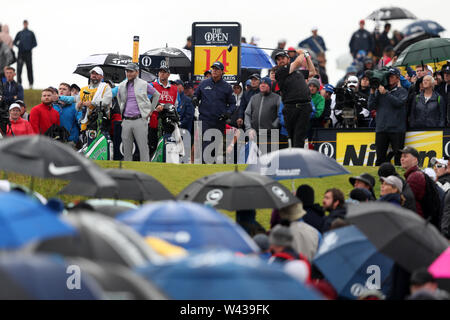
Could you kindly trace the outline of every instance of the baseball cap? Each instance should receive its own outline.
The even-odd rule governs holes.
[[[313,26],[311,29],[311,31],[319,30],[318,29],[318,27],[317,26]]]
[[[390,185],[394,186],[397,190],[402,191],[403,187],[403,185],[402,181],[398,177],[391,175],[392,176],[385,177],[381,177],[381,179],[384,183],[385,182]]]
[[[12,103],[9,108],[9,110],[12,110],[13,108],[17,108],[21,109],[21,106],[17,103]]]
[[[359,82],[357,77],[355,76],[349,76],[347,80],[348,87],[349,86],[357,86],[358,82]]]
[[[324,90],[327,92],[334,93],[335,88],[334,87],[334,86],[330,84],[326,84],[325,86],[324,84]]]
[[[295,51],[295,48],[291,46],[291,47],[288,48],[288,51]]]
[[[96,72],[98,74],[102,76],[104,76],[103,70],[98,66],[97,66],[93,68],[89,71],[89,74],[93,73],[91,72]]]
[[[170,73],[170,69],[166,66],[162,66],[158,69],[158,73],[160,71],[164,71],[168,73]]]
[[[396,75],[396,76],[400,76],[400,71],[396,68],[391,67],[390,69],[389,67],[389,74]]]
[[[441,71],[444,73],[450,73],[450,64],[447,64],[443,66]]]
[[[268,77],[263,77],[261,80],[261,84],[264,83],[268,84],[270,87],[272,83],[272,80]]]
[[[358,22],[361,24],[365,24],[365,20],[363,19]]]
[[[246,86],[251,86],[251,82],[249,78],[245,83]]]
[[[277,53],[276,52],[275,59],[276,60],[280,57],[289,57],[287,53],[285,51],[281,51]]]
[[[399,151],[402,153],[408,153],[415,157],[419,160],[419,153],[415,148],[411,147],[406,147],[403,149]]]
[[[204,76],[208,75],[206,74],[211,74],[211,70],[209,70],[211,69],[207,70],[204,72]]]
[[[183,85],[184,87],[184,84],[182,80],[179,79],[175,81],[175,84],[178,85]]]
[[[25,106],[25,103],[21,100],[17,100],[13,103],[16,103],[20,105],[21,106]]]
[[[194,88],[194,86],[192,82],[186,81],[183,85],[185,89],[190,88]]]
[[[135,71],[139,70],[139,68],[137,64],[133,63],[130,63],[126,65],[125,70],[128,70]]]
[[[224,69],[224,67],[222,63],[223,62],[217,61],[213,63],[211,67],[212,68],[217,68],[223,71]]]
[[[261,80],[261,78],[259,74],[253,73],[255,74],[252,74],[249,78],[249,79],[253,79],[254,78],[258,80]]]

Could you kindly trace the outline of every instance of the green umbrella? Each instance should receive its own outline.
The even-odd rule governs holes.
[[[418,65],[430,63],[435,63],[446,60],[450,59],[450,38],[432,38],[424,40],[415,43],[406,48],[400,55],[397,60],[394,66],[403,66]]]

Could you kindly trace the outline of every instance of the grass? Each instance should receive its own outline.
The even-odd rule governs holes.
[[[31,108],[41,103],[41,94],[42,90],[38,89],[39,90],[33,89],[27,89],[29,90],[24,90],[24,102],[27,108],[27,112],[30,112]]]
[[[175,195],[178,195],[184,188],[197,179],[216,172],[227,171],[234,171],[235,165],[217,165],[185,164],[181,165],[161,163],[122,162],[122,168],[140,171],[151,175],[161,182],[167,189]],[[294,180],[295,185],[295,189],[302,184],[309,184],[315,189],[315,201],[321,203],[324,192],[329,188],[334,187],[341,189],[347,197],[352,188],[349,182],[349,177],[359,175],[366,172],[377,178],[377,171],[378,167],[360,167],[350,166],[346,168],[352,173],[349,175],[344,175],[321,178],[305,179],[300,179]],[[44,179],[34,178],[33,185],[33,189],[47,198],[54,197],[58,197],[66,203],[85,199],[84,197],[63,195],[60,196],[56,194],[69,182],[55,179]],[[266,209],[257,210],[257,219],[267,230],[270,225],[270,220],[271,210]],[[29,187],[32,179],[28,176],[14,174],[8,174],[7,177],[9,181]],[[104,168],[119,168],[119,161],[97,161],[98,165]],[[279,181],[290,190],[292,189],[291,179]],[[378,179],[374,190],[378,198],[379,195],[380,183]],[[235,219],[235,213],[222,210],[222,212]],[[238,165],[239,170],[244,170],[247,165]]]

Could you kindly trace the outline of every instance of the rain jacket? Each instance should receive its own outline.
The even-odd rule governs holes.
[[[24,52],[28,52],[32,50],[33,48],[37,46],[37,43],[36,38],[34,33],[28,29],[23,29],[23,30],[17,33],[13,43],[19,48],[19,53]]]
[[[8,125],[7,134],[7,136],[12,136],[13,132],[15,136],[26,135],[34,135],[35,133],[31,125],[28,121],[21,118],[20,118],[16,121],[10,119],[11,125],[11,129]],[[11,131],[12,128],[12,133]]]
[[[423,217],[423,210],[420,202],[423,198],[425,194],[426,188],[426,183],[425,179],[424,174],[418,167],[419,166],[414,166],[406,171],[404,175],[405,175],[406,181],[409,185],[415,197],[417,213]]]
[[[446,113],[445,115],[446,108],[444,99],[435,91],[433,91],[432,95],[426,103],[425,101],[424,92],[422,92],[413,100],[412,105],[409,122],[411,128],[438,127],[444,127],[445,125]]]
[[[79,138],[79,131],[78,122],[82,117],[82,111],[77,111],[76,106],[76,101],[75,97],[71,96],[60,96],[59,99],[58,104],[54,104],[53,107],[60,115],[60,121],[62,126],[67,129],[70,135],[68,141],[78,142]]]
[[[194,106],[193,106],[191,98],[190,98],[183,93],[178,93],[178,106],[177,111],[180,117],[180,123],[181,121],[180,128],[186,129],[189,133],[192,129],[193,122],[194,116]]]
[[[367,52],[373,52],[374,50],[374,41],[371,33],[368,31],[364,29],[360,29],[353,33],[349,45],[350,48],[350,52],[355,56],[356,54],[359,50],[363,50]]]
[[[280,106],[281,102],[281,96],[271,92],[267,95],[260,93],[253,95],[249,102],[245,111],[245,130],[253,129],[257,130],[262,129],[278,129],[279,121],[278,114],[278,110]]]
[[[31,109],[30,114],[29,121],[33,128],[34,132],[40,134],[44,134],[53,124],[60,125],[60,120],[59,113],[51,106],[46,105],[42,103]]]

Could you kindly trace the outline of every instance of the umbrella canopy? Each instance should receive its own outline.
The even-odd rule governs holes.
[[[79,289],[70,289],[69,286],[71,273],[67,273],[69,264],[58,256],[38,255],[8,254],[0,256],[0,300],[21,300],[25,299],[40,300],[95,300],[103,298],[102,291],[94,279],[82,272],[79,273]],[[72,284],[77,286],[77,281],[74,280]]]
[[[172,47],[164,47],[152,49],[142,54],[148,56],[160,57],[164,57],[167,63],[171,73],[176,74],[186,74],[191,72],[191,51],[184,49],[180,49]],[[151,68],[148,69],[144,68],[145,70],[149,71],[157,71],[157,68],[154,70]]]
[[[374,245],[354,226],[348,226],[325,233],[317,254],[314,258],[313,262],[320,270],[324,276],[333,286],[336,290],[339,296],[349,299],[355,299],[362,294],[364,290],[374,289],[381,290],[384,294],[388,293],[391,283],[389,276],[394,262],[389,258],[378,252]]]
[[[349,206],[346,217],[349,222],[355,224],[377,248],[382,253],[389,257],[405,269],[412,273],[414,271],[418,269],[427,267],[449,246],[448,242],[431,223],[429,223],[412,211],[388,203],[378,202],[373,202]]]
[[[81,258],[73,258],[68,260],[70,264],[79,266],[82,273],[85,273],[95,280],[101,288],[103,292],[103,298],[109,300],[167,300],[167,296],[160,291],[161,290],[138,274],[126,267],[120,265],[96,262]]]
[[[99,198],[110,198],[134,200],[142,202],[149,200],[157,201],[158,200],[171,200],[176,198],[157,180],[153,177],[142,172],[131,170],[111,168],[102,170],[115,181],[117,186],[104,188],[93,185],[87,185],[74,182],[68,184],[58,193],[63,194],[67,194],[80,195]]]
[[[418,20],[408,25],[403,29],[402,33],[406,36],[408,36],[414,34],[418,32],[423,32],[434,35],[438,35],[441,32],[446,30],[441,26],[441,25],[434,21],[428,20]]]
[[[403,8],[397,7],[383,7],[371,13],[366,19],[379,20],[385,21],[386,20],[412,19],[417,19],[417,17],[409,11]]]
[[[0,193],[0,248],[7,249],[18,248],[25,244],[33,241],[66,235],[73,235],[77,231],[70,225],[60,220],[56,213],[39,202],[21,193],[13,191]]]
[[[294,204],[298,202],[298,198],[291,194],[287,188],[270,178],[255,172],[237,171],[231,172],[220,172],[204,177],[193,182],[180,192],[177,198],[181,200],[197,202],[209,205],[218,208],[228,210],[245,210],[261,208],[274,208],[279,209]]]
[[[54,178],[78,181],[86,185],[91,184],[95,184],[98,186],[107,187],[116,186],[114,180],[104,173],[95,163],[76,152],[69,146],[42,135],[37,135],[33,136],[18,136],[6,139],[0,140],[0,170],[10,171],[22,174],[44,178]]]
[[[275,66],[274,62],[268,54],[262,49],[254,45],[241,43],[241,68],[264,69],[270,69]]]
[[[255,257],[249,257],[237,256],[231,252],[225,251],[209,251],[191,255],[183,259],[158,266],[150,265],[138,270],[145,278],[152,281],[174,299],[191,300],[316,300],[321,299],[320,295],[305,286],[290,276],[278,265],[269,265],[264,261]]]
[[[421,31],[407,36],[404,38],[394,47],[395,55],[399,56],[406,48],[415,43],[426,39],[439,37],[438,35],[434,35]]]
[[[210,247],[217,248],[223,248],[244,253],[251,253],[259,250],[256,244],[240,226],[236,224],[229,218],[211,208],[194,203],[184,202],[167,201],[153,204],[148,204],[135,211],[131,211],[123,214],[117,217],[118,220],[130,226],[140,234],[145,237],[151,236],[160,238],[173,244],[187,249],[206,248]]]
[[[257,164],[249,164],[245,171],[256,172],[276,180],[291,179],[322,177],[345,174],[349,174],[350,172],[332,158],[326,156],[318,151],[301,148],[287,148],[269,153],[260,157]]]
[[[85,201],[88,205],[92,206],[95,212],[114,218],[118,215],[127,211],[133,210],[139,207],[133,203],[127,201],[108,199],[89,199]]]
[[[428,267],[428,271],[432,274],[434,278],[436,278],[438,283],[441,288],[450,291],[450,246]]]
[[[450,38],[430,38],[415,43],[406,48],[400,55],[397,60],[394,66],[405,66],[418,65],[430,63],[436,63],[441,61],[450,59]]]
[[[89,72],[93,67],[97,66],[101,67],[104,73],[104,80],[111,80],[115,83],[121,82],[126,79],[125,72],[125,67],[128,63],[132,63],[132,57],[127,55],[123,55],[111,53],[105,54],[95,54],[87,57],[78,64],[75,71],[73,73],[89,78]]]
[[[34,252],[57,253],[66,257],[83,257],[98,262],[106,262],[113,263],[129,267],[133,267],[144,264],[150,261],[155,262],[161,261],[164,259],[153,251],[135,231],[113,219],[102,215],[79,211],[63,216],[64,220],[74,226],[78,231],[78,235],[67,237],[62,237],[41,241],[28,247],[27,250]]]

